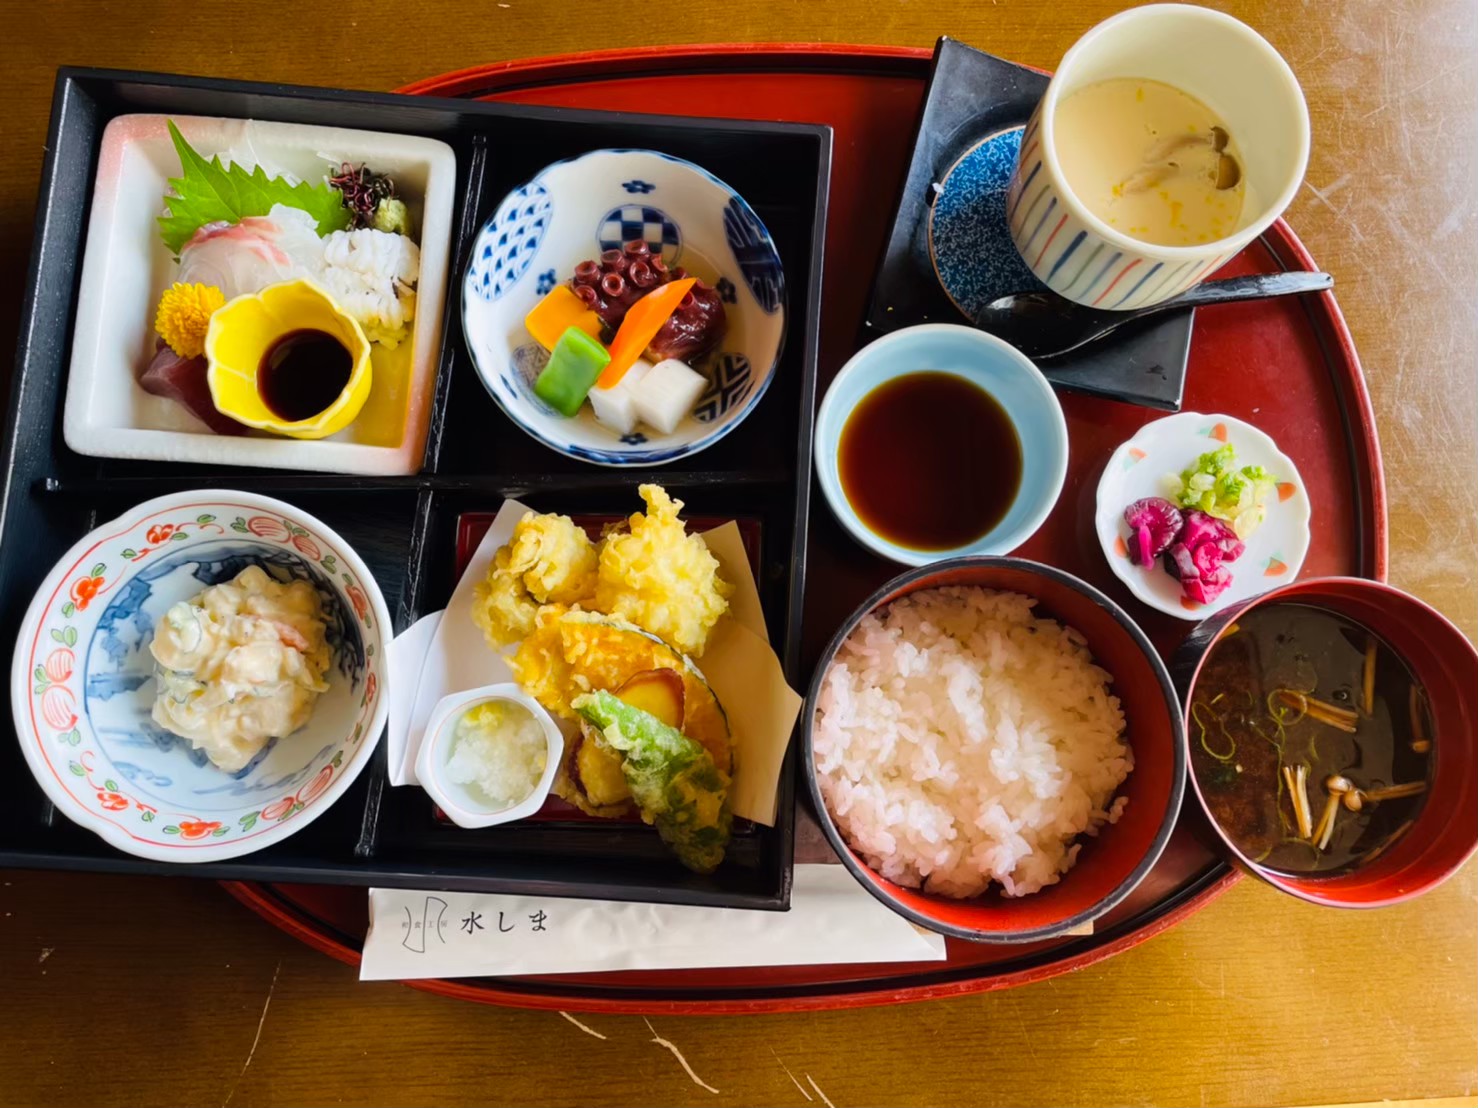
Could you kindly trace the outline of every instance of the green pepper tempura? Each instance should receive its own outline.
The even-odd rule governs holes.
[[[621,753],[623,776],[644,819],[653,824],[684,865],[698,873],[709,873],[721,863],[730,835],[732,816],[728,801],[729,777],[717,767],[704,746],[649,713],[629,705],[609,692],[600,691],[575,698],[570,705],[599,730],[598,741]]]
[[[1239,539],[1245,540],[1261,523],[1265,516],[1265,500],[1275,490],[1276,480],[1264,467],[1253,465],[1237,467],[1234,447],[1229,443],[1215,450],[1203,454],[1177,477],[1168,477],[1170,499],[1180,508],[1199,510],[1231,524]]]

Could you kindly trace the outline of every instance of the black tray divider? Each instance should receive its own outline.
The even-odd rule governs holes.
[[[370,477],[321,473],[294,474],[277,471],[255,469],[203,474],[154,475],[70,478],[45,475],[33,484],[36,495],[88,501],[100,495],[125,494],[140,500],[165,493],[219,484],[269,495],[307,494],[369,494],[402,491],[476,492],[501,499],[545,492],[582,490],[594,493],[624,491],[633,487],[630,475],[615,469],[594,469],[565,474],[527,470],[488,474],[434,474]],[[787,491],[795,482],[790,470],[758,469],[746,472],[656,469],[642,472],[641,481],[653,481],[665,486],[698,489],[736,486]]]
[[[423,473],[435,473],[438,469],[454,365],[462,345],[458,340],[462,332],[461,304],[462,286],[461,274],[465,271],[472,245],[481,226],[477,213],[481,210],[488,156],[488,140],[486,134],[473,135],[471,153],[459,191],[463,199],[461,214],[449,245],[445,303],[443,310],[442,344],[423,460]]]
[[[403,632],[423,614],[419,598],[421,590],[423,556],[430,522],[433,494],[428,490],[422,490],[418,495],[407,554],[406,577],[393,617],[395,635]],[[390,787],[388,779],[388,743],[383,738],[366,773],[365,793],[360,832],[354,847],[354,856],[360,860],[375,856],[380,828],[380,814],[386,789]]]
[[[802,383],[797,449],[797,484],[801,486],[796,497],[792,541],[788,555],[792,570],[786,603],[783,666],[793,689],[802,690],[809,686],[809,675],[802,670],[804,594],[813,465],[814,423],[819,352],[820,314],[824,276],[824,232],[829,194],[833,135],[829,132],[824,136],[812,226],[818,229],[814,240],[805,307],[817,324],[800,332],[806,347],[803,353],[804,363],[812,368]],[[805,720],[798,718],[782,765],[777,810],[794,813],[795,804],[796,753],[801,744],[800,732]],[[782,895],[787,905],[792,891],[795,824],[793,818],[781,822],[783,839],[781,875]]]

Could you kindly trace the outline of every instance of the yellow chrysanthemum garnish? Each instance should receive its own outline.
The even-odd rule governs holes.
[[[199,284],[185,284],[176,282],[162,294],[156,316],[155,330],[177,355],[188,358],[200,356],[204,351],[204,343],[212,313],[226,304],[221,288]]]

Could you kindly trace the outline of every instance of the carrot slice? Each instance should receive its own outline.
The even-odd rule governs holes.
[[[628,310],[609,348],[611,359],[596,383],[601,388],[611,388],[618,384],[626,372],[639,358],[697,281],[690,277],[663,284],[635,302]]]

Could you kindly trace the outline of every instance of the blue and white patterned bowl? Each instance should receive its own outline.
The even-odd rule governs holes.
[[[579,460],[610,466],[652,466],[685,458],[713,444],[737,426],[760,400],[773,376],[783,344],[787,319],[783,269],[770,235],[755,213],[730,187],[693,163],[655,151],[604,149],[552,165],[504,198],[474,243],[462,288],[463,329],[478,373],[493,398],[516,424],[548,447]],[[623,438],[598,423],[587,405],[573,420],[559,416],[533,393],[533,383],[549,357],[523,326],[524,317],[552,287],[570,278],[576,264],[638,237],[667,260],[720,289],[729,326],[718,351],[694,367],[711,381],[693,413],[668,436],[642,426]]]
[[[151,500],[98,527],[67,552],[40,587],[27,612],[13,654],[11,697],[16,732],[29,768],[60,812],[124,852],[163,862],[211,862],[246,854],[283,840],[325,812],[367,765],[384,728],[388,708],[384,645],[391,635],[388,611],[377,585],[360,559],[332,530],[292,505],[243,491],[186,491]],[[272,740],[245,768],[232,774],[215,768],[190,743],[161,729],[150,716],[156,689],[150,645],[157,620],[171,605],[238,574],[249,565],[260,565],[277,579],[312,581],[323,600],[334,662],[309,724],[292,735]]]

